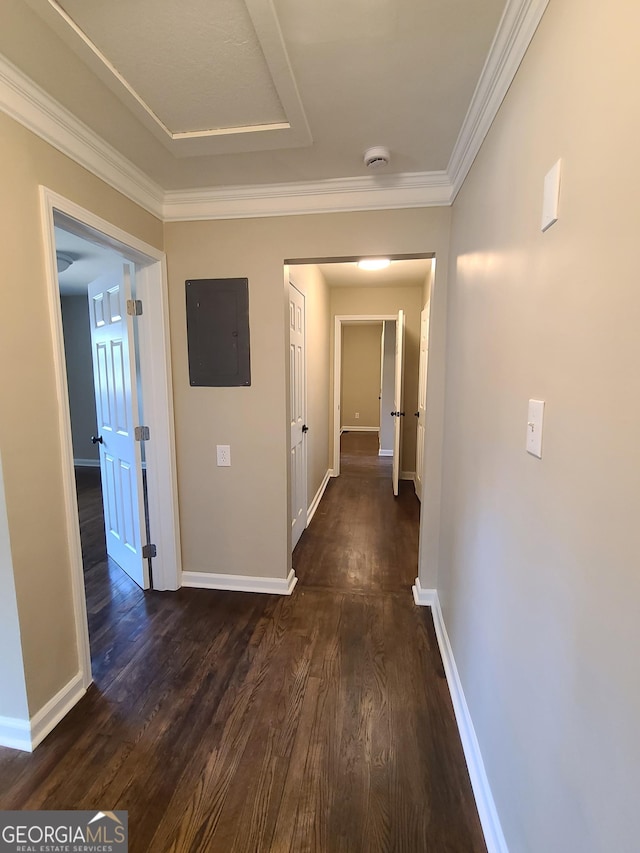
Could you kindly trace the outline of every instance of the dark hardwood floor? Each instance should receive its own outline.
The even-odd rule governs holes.
[[[183,589],[175,593],[143,593],[106,557],[101,543],[99,495],[88,479],[79,484],[91,642],[95,682],[86,695],[32,755],[0,749],[0,809],[129,809],[130,851],[186,851],[220,853],[321,853],[394,851],[444,853],[485,853],[484,845],[429,610],[414,606],[410,591],[417,567],[418,504],[411,484],[403,483],[398,499],[391,497],[389,460],[378,459],[376,434],[344,434],[341,478],[331,481],[322,503],[293,555],[299,583],[291,597]]]

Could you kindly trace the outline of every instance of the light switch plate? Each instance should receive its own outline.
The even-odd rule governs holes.
[[[561,160],[558,160],[546,176],[544,181],[543,206],[541,228],[543,232],[552,226],[558,219],[558,215],[561,169]]]
[[[527,452],[538,458],[542,458],[542,435],[545,401],[529,399],[526,447]]]

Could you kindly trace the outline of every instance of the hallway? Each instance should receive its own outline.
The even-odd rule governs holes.
[[[32,755],[0,749],[0,809],[71,808],[128,809],[131,851],[214,853],[318,853],[394,851],[444,853],[484,853],[484,845],[429,610],[414,606],[410,589],[416,570],[419,503],[406,481],[397,500],[392,495],[388,460],[376,457],[376,434],[344,434],[343,476],[332,481],[310,527],[305,531],[293,557],[300,581],[291,597],[185,589],[172,593],[142,593],[123,575],[111,589],[105,586],[110,566],[98,559],[86,568],[95,680],[88,693]],[[81,509],[86,535],[95,543],[95,513],[86,501]]]

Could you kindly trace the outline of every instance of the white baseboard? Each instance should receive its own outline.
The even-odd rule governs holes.
[[[182,586],[194,588],[276,594],[287,595],[291,594],[298,580],[292,568],[287,578],[259,577],[183,571],[182,576]]]
[[[3,717],[0,717],[0,745],[31,752],[35,749],[82,697],[86,692],[83,676],[80,671],[28,721]]]
[[[437,589],[425,589],[421,587],[420,579],[416,578],[415,584],[413,585],[412,590],[415,604],[421,606],[428,606],[432,607],[437,599]]]
[[[30,752],[32,751],[31,728],[29,721],[23,719],[0,716],[0,747],[5,747]]]
[[[415,472],[400,471],[400,479],[403,480],[411,481],[415,483]]]
[[[444,622],[437,590],[422,588],[418,577],[412,589],[416,604],[431,607],[438,644],[451,697],[473,791],[487,847],[488,853],[509,853],[486,773],[480,749]]]
[[[100,463],[99,459],[78,459],[74,458],[74,467],[81,467],[98,468],[100,467]]]
[[[341,428],[341,434],[344,432],[379,432],[379,426],[350,426],[346,425]]]
[[[307,512],[307,526],[309,525],[320,503],[332,474],[331,469],[328,469],[318,490]]]
[[[43,740],[82,697],[86,692],[83,676],[80,671],[41,709],[31,718],[31,739],[33,750]]]
[[[384,449],[380,449],[378,453],[379,457],[393,457],[393,449],[389,450]]]

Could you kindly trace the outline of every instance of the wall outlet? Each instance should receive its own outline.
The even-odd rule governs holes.
[[[359,420],[360,414],[359,412],[355,412],[355,418]]]
[[[217,467],[231,467],[230,449],[230,445],[217,445],[216,449],[217,451]]]

